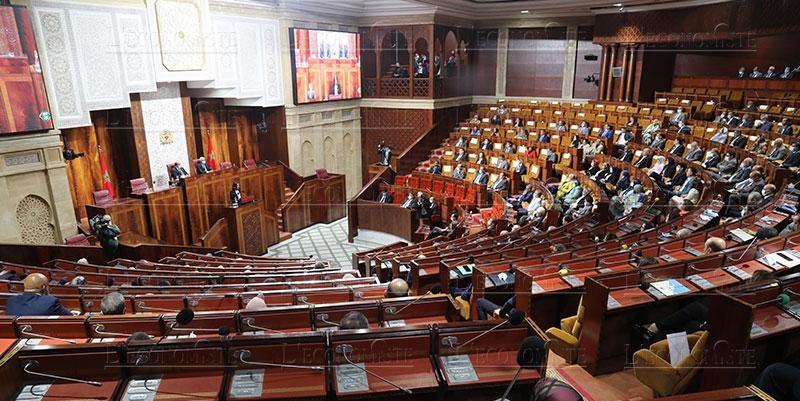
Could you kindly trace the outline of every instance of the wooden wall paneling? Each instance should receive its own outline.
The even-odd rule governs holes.
[[[259,110],[263,113],[266,130],[258,133],[258,138],[259,160],[263,160],[280,161],[287,165],[289,164],[288,149],[288,143],[285,114],[285,108],[283,106]]]
[[[594,77],[600,80],[601,66],[601,57],[603,50],[601,46],[592,43],[593,32],[592,27],[580,26],[577,31],[578,35],[575,72],[573,88],[573,97],[584,99],[598,99],[599,86],[594,83],[588,83],[583,80],[588,76],[595,74]],[[598,56],[597,60],[591,61],[584,59],[588,55]]]
[[[147,193],[143,195],[147,208],[152,236],[157,239],[169,244],[186,245],[190,245],[190,231],[188,226],[187,209],[185,204],[183,190],[177,186],[169,189],[155,192]]]
[[[140,176],[145,179],[151,187],[153,183],[152,175],[150,169],[149,155],[147,146],[146,135],[141,105],[141,99],[139,94],[131,94],[131,125],[133,133],[134,143],[134,148],[136,156],[136,163]]]
[[[241,165],[242,161],[247,159],[260,160],[258,141],[258,136],[255,124],[261,120],[261,114],[256,108],[249,108],[236,111],[230,115],[234,121],[230,124],[235,130],[237,141],[237,147],[235,153],[231,147],[231,159],[236,164]]]
[[[507,96],[561,97],[563,73],[566,51],[566,27],[552,27],[550,28],[515,28],[509,29],[509,39],[507,81]]]
[[[432,126],[433,110],[411,109],[365,108],[361,108],[362,177],[368,181],[368,165],[378,162],[377,147],[382,140],[393,147],[393,154],[399,155],[422,135],[429,131]]]
[[[226,248],[230,249],[230,235],[227,217],[217,221],[207,232],[200,240],[200,245],[204,247],[221,248]]]
[[[205,156],[208,160],[208,141],[210,136],[212,142],[215,159],[218,167],[224,161],[231,160],[229,137],[230,133],[225,109],[221,99],[203,99],[193,99],[194,108],[193,121],[197,128],[195,134],[195,142],[197,150],[197,156]]]
[[[494,96],[496,88],[497,55],[498,47],[498,29],[490,29],[488,30],[475,30],[472,49],[474,56],[472,79],[473,83],[473,95],[479,95]]]
[[[192,101],[188,94],[188,90],[184,81],[180,85],[181,98],[183,113],[188,157],[190,161],[198,158],[196,135],[195,125],[194,123]]]
[[[147,214],[144,203],[141,199],[124,198],[117,201],[109,205],[104,206],[86,205],[87,217],[91,219],[94,216],[100,214],[109,214],[112,218],[112,222],[118,226],[123,233],[132,232],[144,235],[150,235]]]
[[[93,204],[92,192],[102,187],[102,181],[97,146],[97,139],[92,127],[81,127],[62,130],[65,147],[77,152],[84,152],[86,156],[67,162],[67,175],[71,190],[71,196],[76,218],[80,220],[87,217],[85,206]]]
[[[636,80],[635,80],[633,101],[640,102],[650,102],[654,101],[654,95],[656,91],[670,91],[672,86],[676,86],[672,82],[672,73],[676,59],[674,53],[670,52],[648,51],[643,44],[640,48],[640,54],[637,58]]]
[[[262,170],[260,177],[262,181],[261,187],[263,191],[261,197],[264,203],[265,210],[270,214],[275,214],[284,200],[284,193],[283,189],[284,185],[283,169],[279,166]]]

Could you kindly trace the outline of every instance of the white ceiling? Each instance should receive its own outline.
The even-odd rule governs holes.
[[[356,17],[435,14],[447,15],[477,20],[496,19],[520,19],[550,17],[569,17],[590,16],[596,14],[620,12],[619,3],[625,12],[631,12],[684,7],[725,2],[730,0],[326,0],[256,0],[264,2],[276,3],[287,8],[300,11],[312,11]]]

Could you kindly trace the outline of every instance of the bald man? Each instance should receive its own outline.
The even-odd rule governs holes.
[[[49,287],[47,278],[42,273],[34,273],[27,276],[24,281],[24,292],[8,299],[6,307],[6,314],[12,316],[40,316],[71,315],[72,313],[61,304],[59,299],[53,296],[49,295]]]
[[[715,237],[709,237],[705,243],[704,253],[709,254],[719,252],[725,250],[726,246],[726,242],[723,238]]]
[[[392,298],[405,297],[409,295],[409,289],[408,285],[406,281],[400,278],[396,278],[390,282],[387,288],[385,296],[387,298]]]

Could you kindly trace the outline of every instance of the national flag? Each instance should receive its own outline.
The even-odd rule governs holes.
[[[110,197],[113,199],[115,196],[113,188],[108,170],[106,161],[105,156],[99,145],[98,150],[99,154],[101,170],[102,174],[103,188],[108,191]]]
[[[211,135],[208,135],[207,146],[207,151],[208,155],[207,160],[209,167],[213,170],[217,170],[217,165],[215,160],[215,156],[213,152],[213,145]]]

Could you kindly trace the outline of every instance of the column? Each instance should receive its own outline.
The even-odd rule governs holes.
[[[635,58],[636,52],[638,45],[633,44],[628,46],[630,50],[629,51],[630,53],[628,65],[627,80],[625,96],[625,101],[630,102],[633,86],[633,78],[635,62]]]
[[[573,94],[575,77],[577,52],[577,25],[572,25],[567,27],[566,38],[566,43],[565,60],[563,72],[562,89],[562,98],[569,99],[573,98]]]
[[[619,102],[624,101],[624,97],[626,90],[626,82],[628,74],[629,46],[625,45],[621,45],[622,47],[623,54],[622,73],[620,79],[621,84],[620,85],[620,90],[618,98],[617,98]]]
[[[498,31],[497,54],[496,71],[496,97],[504,97],[506,94],[506,81],[508,57],[509,33],[509,28],[499,28]]]
[[[603,45],[601,53],[601,69],[599,73],[598,81],[598,91],[597,96],[598,100],[604,100],[605,94],[605,89],[608,80],[607,77],[608,74],[607,69],[609,57],[609,50],[610,50],[608,45]]]
[[[603,100],[611,100],[612,90],[614,84],[613,79],[613,70],[616,54],[616,50],[618,46],[617,44],[613,44],[609,46],[611,51],[610,54],[607,75],[607,80],[605,96],[604,95]]]

